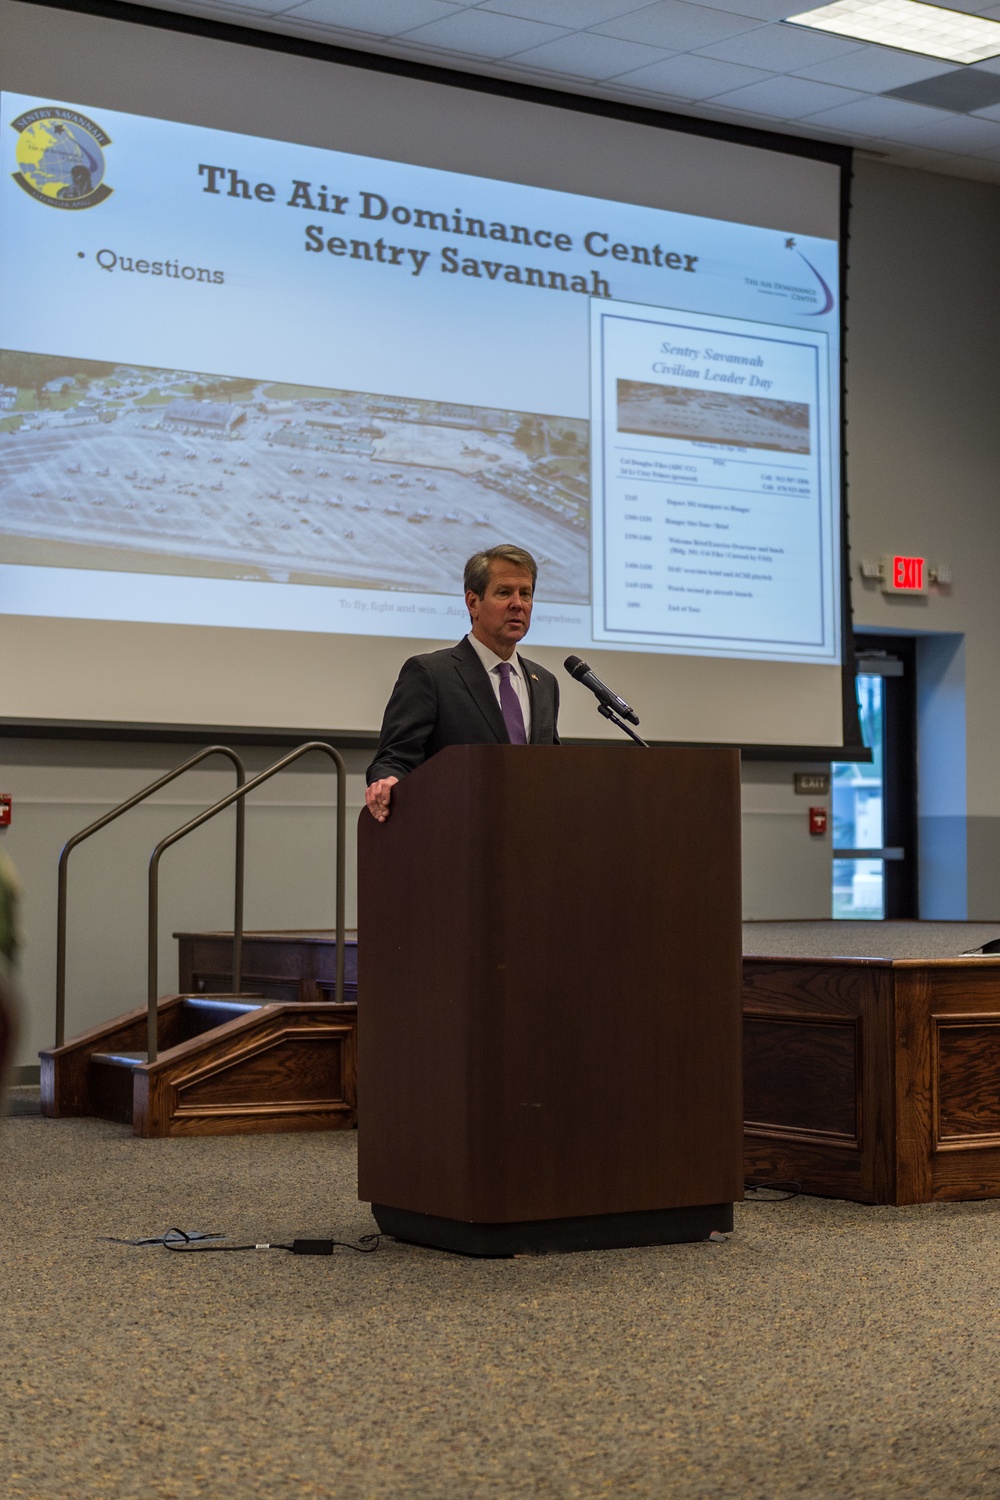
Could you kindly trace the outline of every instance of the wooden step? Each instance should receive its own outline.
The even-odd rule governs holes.
[[[237,1000],[219,997],[187,996],[182,1007],[185,1039],[202,1034],[238,1017],[260,1009],[261,1001]]]
[[[351,1128],[356,1122],[355,1007],[322,1001],[266,1003],[248,997],[175,995],[161,998],[158,1008],[159,1057],[151,1064],[143,1048],[146,1040],[146,1011],[143,1007],[42,1054],[42,1113],[47,1116],[86,1115],[132,1123],[135,1135],[174,1136]]]
[[[136,1067],[147,1062],[147,1052],[98,1052],[90,1054],[89,1063],[90,1082],[89,1093],[97,1117],[132,1124],[133,1116],[134,1075]]]
[[[147,1043],[147,1008],[143,1006],[105,1022],[68,1040],[62,1047],[46,1049],[40,1053],[41,1073],[41,1113],[48,1118],[98,1115],[90,1059],[94,1053],[124,1055],[144,1051]],[[175,995],[161,998],[158,1005],[158,1047],[167,1049],[184,1040],[183,1003],[187,996]]]

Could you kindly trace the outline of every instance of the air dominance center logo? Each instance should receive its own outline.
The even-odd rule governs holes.
[[[15,182],[38,202],[57,208],[72,210],[92,208],[110,196],[112,189],[104,183],[105,169],[104,149],[111,144],[110,138],[97,124],[81,113],[58,106],[44,106],[26,112],[10,123],[18,133],[16,159],[20,170],[12,174]]]

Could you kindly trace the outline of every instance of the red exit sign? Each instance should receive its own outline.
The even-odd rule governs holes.
[[[927,594],[929,586],[927,561],[924,557],[890,554],[883,559],[882,580],[882,589],[884,593],[905,594]]]

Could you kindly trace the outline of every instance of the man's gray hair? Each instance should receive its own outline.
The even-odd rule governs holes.
[[[530,573],[533,592],[537,581],[537,564],[529,552],[512,544],[498,544],[484,551],[475,553],[466,563],[464,573],[464,591],[473,593],[481,600],[484,596],[489,583],[491,564],[495,561],[507,562]]]

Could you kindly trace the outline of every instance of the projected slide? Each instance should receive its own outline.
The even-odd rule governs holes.
[[[823,501],[831,483],[826,425],[828,357],[827,334],[597,301],[593,305],[593,536],[594,639],[636,644],[660,641],[693,652],[785,649],[827,657],[835,635],[836,616],[826,563],[834,545],[829,508]]]
[[[837,246],[834,241],[105,110],[3,93],[0,271],[18,293],[0,306],[0,609],[13,613],[452,639],[462,630],[461,569],[472,551],[505,540],[529,547],[540,563],[534,642],[826,662],[838,660]]]

